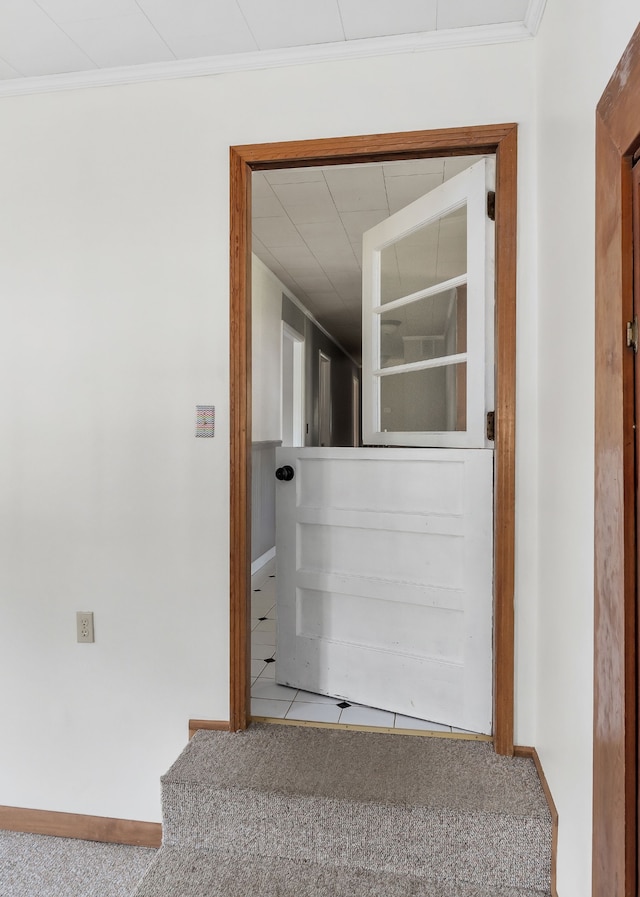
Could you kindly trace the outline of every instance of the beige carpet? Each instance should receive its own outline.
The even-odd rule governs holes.
[[[0,831],[0,897],[129,897],[156,854],[156,850],[137,847]]]
[[[134,897],[545,897],[545,893],[537,890],[506,888],[489,888],[460,883],[434,882],[410,876],[318,865],[287,860],[265,860],[252,857],[236,857],[211,850],[195,849],[163,848],[136,892]]]
[[[464,894],[501,895],[515,888],[515,893],[549,893],[551,853],[551,818],[533,762],[527,759],[497,757],[489,743],[404,736],[293,726],[256,725],[241,733],[198,732],[162,780],[164,842],[154,870],[163,869],[167,882],[159,888],[158,875],[152,869],[155,890],[143,883],[139,895],[169,897],[178,892],[167,869],[194,865],[194,878],[207,882],[193,895],[226,893],[218,878],[232,880],[246,867],[254,871],[240,876],[246,895],[260,894],[263,884],[268,893],[312,895],[360,893],[358,882],[379,884],[381,894]]]

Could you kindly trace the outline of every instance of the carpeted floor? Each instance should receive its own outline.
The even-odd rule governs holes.
[[[395,875],[355,868],[331,867],[280,859],[276,860],[246,856],[238,857],[212,850],[163,848],[134,897],[548,897],[548,892],[506,887],[490,888],[464,883],[430,881],[408,875]]]
[[[497,897],[510,888],[549,894],[552,830],[549,809],[533,762],[529,759],[498,757],[488,743],[304,727],[253,724],[245,733],[198,732],[162,780],[164,845],[138,893],[139,897],[176,897],[184,883],[184,869],[193,864],[192,890],[183,895],[235,895],[226,882],[236,880],[244,897],[347,894],[395,895],[416,893],[430,897],[464,885],[470,892]],[[255,861],[262,877],[246,876],[243,864]]]
[[[0,831],[0,897],[129,897],[156,854],[156,850],[129,846]]]

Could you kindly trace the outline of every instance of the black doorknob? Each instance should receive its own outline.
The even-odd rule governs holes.
[[[282,481],[289,481],[293,479],[295,473],[293,468],[289,465],[285,465],[276,469],[276,478]]]

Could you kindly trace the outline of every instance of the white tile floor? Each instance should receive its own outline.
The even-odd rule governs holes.
[[[441,732],[460,732],[464,731],[437,723],[413,718],[387,711],[345,702],[340,699],[312,693],[277,684],[276,679],[277,658],[276,653],[276,580],[273,562],[268,564],[252,578],[251,663],[252,678],[251,699],[251,712],[253,716],[316,722],[321,722]]]

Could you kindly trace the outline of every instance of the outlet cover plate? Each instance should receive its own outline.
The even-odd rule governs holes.
[[[94,643],[94,635],[93,612],[77,612],[76,616],[77,628],[77,643]]]

